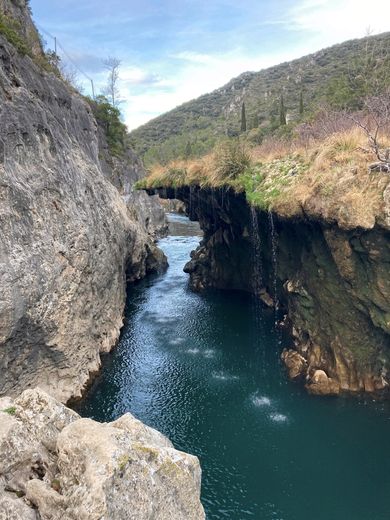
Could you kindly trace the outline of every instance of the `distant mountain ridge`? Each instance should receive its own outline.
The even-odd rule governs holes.
[[[313,112],[322,100],[326,99],[330,84],[343,76],[350,74],[353,63],[363,55],[368,55],[374,68],[378,54],[390,56],[390,32],[382,34],[344,42],[292,61],[283,63],[257,72],[245,72],[217,90],[190,101],[154,119],[130,133],[131,142],[138,153],[149,163],[156,161],[162,162],[187,155],[199,155],[210,150],[217,140],[226,135],[233,136],[240,132],[242,103],[245,103],[247,125],[247,129],[270,127],[278,117],[281,95],[285,104],[287,120],[299,118],[300,102],[306,114]]]

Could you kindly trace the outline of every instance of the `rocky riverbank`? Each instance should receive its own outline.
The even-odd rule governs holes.
[[[302,381],[309,392],[316,394],[330,394],[367,392],[388,396],[389,383],[388,368],[390,349],[390,281],[388,275],[390,263],[390,231],[383,225],[373,225],[369,228],[355,227],[344,227],[329,219],[307,214],[289,216],[253,208],[247,202],[244,194],[228,188],[205,188],[184,186],[177,188],[150,189],[150,192],[184,201],[192,219],[198,220],[204,233],[204,239],[184,269],[190,274],[190,284],[195,291],[210,287],[224,288],[255,292],[266,305],[276,305],[286,315],[283,324],[291,330],[294,347],[282,353],[290,377]]]
[[[128,413],[111,423],[101,424],[89,419],[84,419],[39,389],[26,391],[14,400],[7,398],[0,399],[0,518],[31,520],[97,520],[102,518],[122,520],[200,520],[205,518],[200,499],[201,470],[197,458],[176,450],[168,439],[155,430],[146,426]]]

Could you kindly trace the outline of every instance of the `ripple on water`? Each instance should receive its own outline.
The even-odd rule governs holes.
[[[225,381],[230,381],[237,380],[240,378],[236,375],[231,374],[221,371],[219,372],[213,372],[212,375],[213,378],[218,380]]]
[[[185,339],[186,338],[180,337],[173,339],[169,341],[169,344],[174,345],[176,346],[181,344],[184,343]]]
[[[187,353],[192,355],[196,355],[200,353],[200,349],[196,348],[191,348],[186,350]]]
[[[160,324],[172,323],[176,322],[176,319],[178,318],[171,316],[161,316],[156,318],[155,317],[155,321]]]
[[[270,415],[270,419],[275,422],[281,423],[286,422],[288,421],[288,417],[286,415],[279,413],[271,413]]]
[[[265,396],[260,396],[256,394],[253,394],[251,398],[252,403],[257,407],[263,407],[270,406],[271,404],[271,400],[269,397]]]

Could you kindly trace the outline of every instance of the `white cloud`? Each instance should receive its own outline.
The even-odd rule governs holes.
[[[289,29],[308,32],[310,36],[314,36],[325,45],[364,36],[369,28],[376,34],[390,29],[390,0],[304,0],[293,8],[290,13]]]
[[[215,57],[214,57],[210,55],[199,53],[191,51],[185,51],[172,55],[172,58],[189,62],[203,64],[212,63],[215,61]]]
[[[146,71],[138,67],[126,66],[128,67],[121,67],[120,72],[120,76],[122,84],[129,85],[151,84],[159,82],[160,80],[159,76],[155,74]]]
[[[122,96],[128,100],[122,107],[126,123],[130,129],[136,128],[156,116],[170,110],[183,103],[222,86],[234,77],[248,70],[258,70],[314,52],[324,47],[352,38],[363,37],[369,27],[375,34],[390,29],[390,0],[304,0],[297,3],[287,15],[285,20],[276,20],[275,25],[284,24],[284,30],[299,32],[306,37],[297,39],[298,44],[284,48],[282,44],[278,53],[268,53],[261,44],[257,53],[252,50],[251,56],[247,49],[239,48],[221,54],[204,54],[191,49],[179,52],[162,59],[166,71],[155,76],[158,80],[150,87],[145,80],[145,89],[140,93],[134,93],[131,88],[131,83],[142,83],[143,79],[151,77],[150,73],[139,69],[129,69],[125,75],[133,79],[122,85]]]

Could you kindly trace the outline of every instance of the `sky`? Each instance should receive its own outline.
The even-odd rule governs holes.
[[[119,85],[122,101],[120,108],[125,122],[130,130],[183,103],[222,86],[234,77],[246,71],[255,71],[314,52],[320,49],[349,39],[390,30],[390,0],[141,0],[30,0],[34,18],[49,47],[54,47],[51,35],[56,37],[67,56],[58,50],[68,68],[78,67],[87,77],[78,75],[86,94],[92,93],[88,77],[93,79],[97,93],[104,89],[107,73],[104,68],[104,60],[111,56],[121,60]]]

